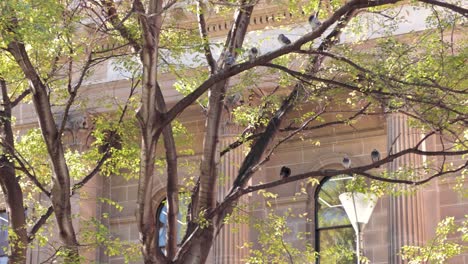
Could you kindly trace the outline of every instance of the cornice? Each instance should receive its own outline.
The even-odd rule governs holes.
[[[264,3],[255,8],[250,20],[249,31],[260,30],[269,27],[278,27],[296,23],[300,21],[305,23],[306,19],[306,14],[304,13],[297,15],[290,13],[287,7],[287,4],[283,5],[275,5]],[[225,36],[225,33],[229,31],[233,21],[234,12],[223,14],[210,13],[206,15],[207,32],[212,37],[216,37]],[[174,12],[178,14],[178,17],[183,17],[183,21],[177,24],[181,27],[189,29],[193,29],[198,27],[195,16],[193,14],[178,10]]]

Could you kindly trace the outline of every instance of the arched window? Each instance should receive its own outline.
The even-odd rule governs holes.
[[[346,192],[346,184],[352,177],[346,175],[331,178],[329,177],[322,180],[315,193],[315,236],[316,250],[319,254],[317,263],[323,264],[334,263],[352,263],[355,258],[355,232],[338,197],[342,193]]]
[[[167,201],[165,198],[160,204],[157,211],[157,224],[158,232],[159,246],[161,250],[165,253],[166,239],[167,230],[168,226],[167,217]],[[177,219],[178,225],[177,243],[180,244],[182,240],[185,233],[186,227],[186,222],[187,210],[188,206],[187,199],[183,196],[179,196],[179,211]]]

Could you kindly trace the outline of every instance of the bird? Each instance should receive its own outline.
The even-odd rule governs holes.
[[[343,168],[344,166],[347,169],[351,167],[351,159],[347,156],[345,156],[342,161]]]
[[[371,153],[371,159],[373,163],[375,163],[379,161],[381,157],[380,152],[376,149],[374,149]],[[381,167],[379,166],[378,166],[376,167]]]
[[[105,130],[103,134],[102,144],[98,146],[98,150],[100,154],[106,153],[112,149],[121,150],[122,150],[122,138],[120,134],[117,131],[113,130]]]
[[[235,60],[236,60],[234,56],[229,52],[227,52],[225,57],[224,60],[226,65],[231,66],[235,64]]]
[[[252,47],[249,51],[248,56],[249,56],[249,60],[251,60],[251,61],[255,59],[258,55],[259,52],[257,48],[256,47]]]
[[[291,40],[288,38],[283,34],[279,34],[278,36],[278,40],[283,46],[291,44]]]
[[[289,167],[285,166],[283,166],[282,168],[281,166],[280,175],[282,179],[289,177],[291,173],[291,169]]]
[[[7,156],[8,155],[2,154],[0,156],[0,168],[7,166],[9,162],[9,160]]]
[[[366,80],[366,76],[364,74],[360,73],[358,73],[355,78],[355,81],[359,83],[361,83]]]
[[[232,108],[233,107],[241,105],[243,100],[242,101],[242,96],[241,92],[235,92],[237,93],[230,94],[225,97],[225,105]]]
[[[313,14],[309,17],[308,21],[310,25],[312,28],[312,30],[314,30],[319,27],[322,23],[318,20],[318,17],[314,14]]]

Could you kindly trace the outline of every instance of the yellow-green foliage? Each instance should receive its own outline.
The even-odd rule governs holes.
[[[409,264],[432,263],[440,264],[445,263],[451,258],[458,255],[463,252],[466,252],[468,249],[466,245],[468,241],[468,215],[465,215],[465,219],[461,223],[457,223],[454,217],[448,217],[442,220],[438,225],[435,233],[435,237],[427,242],[424,246],[403,246],[401,254],[403,259],[408,261]]]

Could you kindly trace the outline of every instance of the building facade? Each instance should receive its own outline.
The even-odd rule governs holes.
[[[326,254],[326,250],[337,245],[354,248],[356,235],[338,199],[338,195],[346,190],[344,186],[351,176],[344,175],[336,178],[319,178],[319,185],[306,181],[293,182],[267,190],[278,195],[274,198],[254,193],[243,198],[241,205],[244,211],[240,214],[249,216],[251,222],[267,219],[272,212],[282,216],[287,215],[287,231],[284,235],[284,241],[299,249],[319,252],[321,256],[316,263],[351,263]],[[370,153],[376,148],[383,154],[413,147],[421,137],[421,132],[411,128],[406,117],[398,113],[363,117],[358,127],[335,126],[311,132],[305,140],[294,139],[278,148],[267,163],[252,177],[251,184],[265,183],[277,179],[283,166],[289,167],[293,175],[316,170],[330,170],[343,169],[342,158],[348,155],[354,167],[371,163]],[[398,253],[403,245],[424,245],[434,237],[437,224],[446,217],[454,216],[457,221],[462,221],[468,212],[468,200],[451,189],[458,183],[448,177],[434,180],[409,195],[380,197],[369,222],[363,232],[363,255],[368,258],[370,263],[404,263]],[[88,183],[73,200],[75,213],[79,216],[76,220],[77,229],[84,228],[80,219],[96,218],[109,228],[114,236],[126,241],[139,241],[139,236],[136,219],[136,206],[138,187],[138,179],[126,179],[117,174],[109,177],[97,177]],[[277,48],[276,34],[287,31],[293,40],[307,31],[306,16],[298,17],[287,16],[286,9],[273,5],[266,5],[252,16],[248,43],[261,43],[260,51],[266,53]],[[262,250],[258,240],[260,231],[246,223],[228,223],[218,235],[211,251],[208,263],[236,264],[245,262],[252,250]],[[87,81],[83,95],[95,99],[89,103],[89,110],[76,114],[79,123],[89,115],[109,111],[99,105],[99,97],[127,98],[129,83],[114,68],[110,61],[95,69],[93,75]],[[194,105],[180,117],[180,121],[192,134],[194,155],[181,157],[182,162],[195,163],[200,160],[205,122],[205,117],[199,107]],[[230,191],[230,183],[234,181],[239,164],[246,153],[246,147],[240,147],[222,157],[220,170],[223,176],[217,191],[220,200]],[[164,241],[165,201],[165,174],[162,170],[154,183],[152,197],[157,213],[161,243]],[[406,34],[424,29],[423,17],[428,15],[425,10],[408,9],[410,19],[395,30],[395,34]],[[37,122],[32,105],[24,104],[16,111],[18,129],[23,130],[36,126]],[[225,115],[223,122],[220,143],[220,150],[235,141],[241,129],[231,122],[230,115]],[[86,141],[90,132],[86,125],[71,126],[70,141],[78,150],[87,148],[90,143]],[[107,256],[104,249],[97,248],[86,251],[85,256],[91,263],[124,263],[123,256]],[[376,168],[376,172],[385,170],[392,171],[406,165],[417,167],[422,164],[424,156],[409,155],[395,160],[384,167]],[[160,78],[163,91],[170,105],[182,97],[174,90],[175,76],[167,74]],[[208,31],[214,37],[222,37],[228,30],[229,18],[215,17],[209,20]],[[40,263],[48,259],[50,250],[33,243],[28,252],[28,263]],[[428,150],[435,150],[443,144],[440,139],[433,137],[423,146]],[[449,263],[468,264],[468,253],[450,259]],[[121,209],[98,201],[102,196],[118,203]],[[277,85],[272,81],[263,82],[261,89],[268,91]],[[193,174],[190,167],[181,167],[181,174],[189,177]],[[342,42],[353,40],[353,34],[342,36]],[[289,18],[282,20],[274,19],[280,15]],[[443,160],[432,160],[436,164]],[[0,212],[0,226],[3,218]],[[464,161],[454,159],[455,163]],[[181,218],[181,227],[185,224]]]

